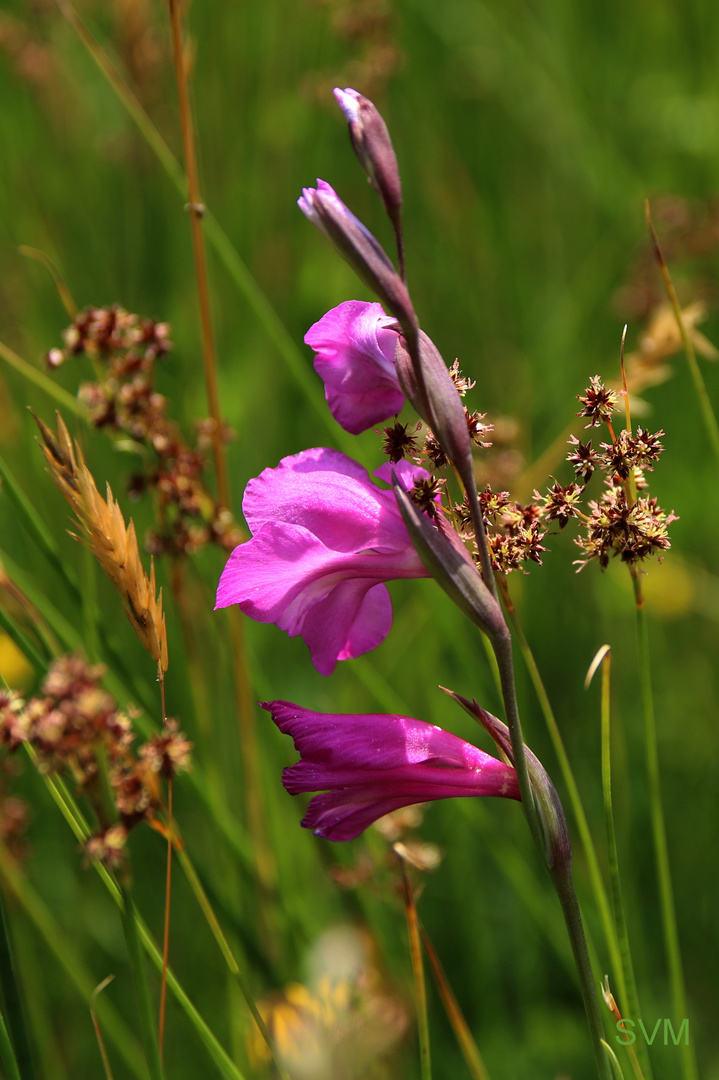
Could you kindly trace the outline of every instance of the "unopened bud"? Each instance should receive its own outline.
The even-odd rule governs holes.
[[[310,221],[322,231],[365,283],[377,296],[387,312],[395,317],[406,334],[413,335],[417,331],[418,323],[406,286],[380,244],[364,225],[346,206],[328,183],[318,178],[317,188],[305,188],[298,202],[299,207]]]
[[[394,224],[399,220],[402,202],[401,181],[396,157],[388,129],[379,111],[371,101],[351,88],[343,90],[335,88],[334,95],[348,123],[352,146],[362,166],[381,198],[387,213]]]

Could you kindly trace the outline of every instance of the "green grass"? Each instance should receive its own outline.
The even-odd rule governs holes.
[[[635,349],[644,320],[627,287],[643,274],[661,299],[661,278],[642,269],[648,242],[642,200],[651,198],[660,239],[674,234],[661,200],[674,195],[694,222],[695,243],[665,244],[680,301],[707,299],[706,336],[719,343],[715,191],[719,164],[719,8],[705,0],[690,5],[453,0],[383,4],[276,0],[270,4],[192,5],[193,93],[204,201],[248,273],[208,246],[223,414],[238,434],[228,451],[232,499],[238,515],[245,483],[263,468],[310,445],[338,445],[369,465],[380,458],[372,431],[352,440],[322,420],[303,333],[332,305],[368,294],[294,205],[302,187],[323,176],[390,248],[390,235],[353,155],[330,89],[354,84],[377,102],[390,125],[404,179],[408,279],[420,321],[445,356],[477,380],[470,406],[517,421],[519,449],[528,465],[570,424],[589,375],[616,377],[622,325],[629,321],[627,350]],[[115,303],[172,324],[173,349],[157,381],[185,429],[207,411],[186,202],[68,23],[54,6],[7,2],[0,17],[0,247],[0,340],[37,368],[69,322],[47,269],[17,252],[24,243],[50,255],[79,306]],[[188,572],[202,686],[192,686],[166,565],[157,564],[169,616],[168,709],[196,744],[194,773],[175,782],[175,813],[191,857],[255,998],[307,977],[308,949],[329,925],[367,926],[392,993],[412,1001],[411,966],[402,907],[384,842],[374,835],[345,846],[319,840],[299,828],[302,807],[281,788],[280,769],[294,759],[290,745],[257,710],[261,786],[278,883],[270,900],[258,894],[247,844],[228,621],[211,607],[224,556],[205,549]],[[716,793],[719,603],[717,474],[684,358],[675,356],[671,380],[646,392],[650,427],[665,429],[666,453],[651,477],[653,494],[677,515],[671,552],[646,578],[659,757],[691,1030],[703,1080],[719,1079],[719,1041],[716,1035]],[[417,905],[493,1079],[592,1075],[580,997],[556,903],[517,808],[468,800],[429,808],[419,835],[443,848],[444,862],[426,881]],[[645,1023],[672,1015],[655,879],[631,586],[624,568],[574,570],[570,530],[552,539],[544,565],[510,584],[580,787],[605,873],[598,690],[583,691],[584,673],[601,644],[612,645],[613,796],[622,884]],[[38,1077],[102,1075],[87,999],[57,954],[59,940],[93,984],[116,975],[102,995],[126,1027],[139,1032],[131,972],[118,911],[28,761],[19,775],[1,779],[32,806],[22,875],[57,927],[42,934],[3,876],[9,925]],[[112,693],[160,717],[155,673],[106,582],[70,539],[67,507],[47,476],[27,404],[50,423],[57,403],[43,389],[0,360],[0,452],[50,538],[61,567],[42,550],[4,483],[0,495],[0,558],[46,619],[46,643],[2,587],[0,605],[37,652],[88,645],[87,620],[96,604],[98,657],[109,666]],[[270,626],[246,623],[254,700],[287,699],[325,711],[402,711],[476,739],[473,723],[436,690],[440,682],[498,712],[501,707],[481,641],[431,581],[392,585],[396,622],[384,646],[324,679],[311,668],[305,645]],[[259,1076],[245,1049],[252,1020],[177,863],[174,872],[170,961],[182,987],[243,1075]],[[130,5],[85,1],[79,9],[178,159],[182,149],[165,6],[157,0],[141,5],[137,51],[126,46]],[[161,836],[143,827],[131,835],[134,900],[156,941],[162,941],[165,848]],[[152,506],[125,498],[125,481],[138,462],[65,411],[99,485],[108,480],[141,535],[152,522]],[[163,1073],[169,1079],[221,1074],[190,1020],[170,997]],[[468,1075],[431,980],[428,987],[433,1074],[438,1079]],[[527,740],[566,795],[531,684],[517,656],[520,706]],[[575,841],[577,886],[602,976],[609,960],[582,855]],[[377,865],[371,880],[355,890],[339,889],[330,870],[359,864],[367,852]],[[410,1029],[386,1075],[420,1077],[415,1031]],[[679,1076],[679,1050],[658,1040],[650,1052],[655,1080]],[[50,377],[73,396],[92,370],[78,360]],[[134,1074],[104,1031],[115,1080]],[[36,686],[2,645],[0,670]],[[703,365],[710,398],[719,400],[719,369]],[[347,32],[349,10],[365,12],[354,37]],[[148,966],[149,991],[156,1008],[160,980]]]

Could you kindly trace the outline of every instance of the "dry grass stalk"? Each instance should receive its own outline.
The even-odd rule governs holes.
[[[62,417],[57,413],[57,435],[35,415],[43,441],[42,448],[55,482],[77,516],[90,549],[121,596],[129,619],[142,643],[164,674],[168,666],[166,627],[162,607],[162,593],[156,596],[154,563],[148,579],[141,562],[133,521],[126,527],[121,510],[107,484],[106,500],[99,493],[77,443],[73,443]]]

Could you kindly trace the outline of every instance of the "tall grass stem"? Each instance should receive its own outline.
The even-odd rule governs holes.
[[[670,868],[668,847],[662,800],[647,620],[640,572],[633,566],[632,579],[635,597],[639,672],[643,706],[646,764],[649,787],[650,811],[659,891],[660,909],[672,990],[672,1003],[675,1023],[681,1024],[687,1017],[686,995]],[[693,1044],[686,1040],[681,1050],[683,1080],[699,1080]]]
[[[632,1017],[641,1017],[638,994],[623,900],[617,848],[612,797],[611,758],[611,652],[607,651],[602,661],[601,706],[601,737],[602,783],[609,870],[616,934],[621,956],[624,988],[624,998],[622,1002],[622,1012]],[[635,1054],[641,1059],[638,1080],[651,1080],[652,1072],[646,1043],[638,1039]]]

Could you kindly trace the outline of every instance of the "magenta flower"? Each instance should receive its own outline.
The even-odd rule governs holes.
[[[283,459],[276,468],[268,468],[247,485],[242,508],[253,537],[233,551],[218,585],[216,608],[237,603],[245,614],[260,622],[273,623],[292,636],[301,635],[310,650],[313,663],[322,675],[331,675],[338,660],[357,657],[381,644],[389,631],[392,618],[391,602],[384,581],[428,576],[412,544],[391,489],[378,489],[362,466],[338,451],[317,447]],[[416,479],[429,474],[406,461],[381,466],[374,474],[389,483],[393,471],[408,490]]]
[[[316,353],[314,367],[325,384],[325,394],[332,416],[348,433],[357,434],[401,411],[405,396],[400,389],[394,363],[394,355],[398,337],[397,329],[389,329],[396,321],[384,312],[380,304],[357,301],[346,301],[326,314],[308,330],[304,340]]]
[[[401,716],[381,714],[325,714],[309,711],[285,701],[262,703],[282,732],[291,735],[301,760],[283,771],[283,784],[289,793],[325,791],[312,799],[301,825],[330,840],[352,840],[381,816],[408,805],[451,797],[498,796],[518,800],[520,796],[515,770],[454,735],[428,723]]]

